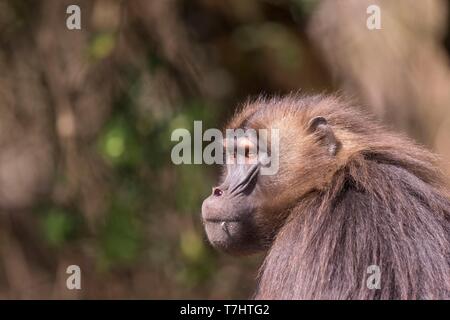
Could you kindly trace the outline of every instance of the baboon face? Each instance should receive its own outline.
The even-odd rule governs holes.
[[[281,142],[285,148],[276,147],[272,140],[271,149],[266,141],[243,138],[237,140],[237,151],[232,155],[239,160],[239,154],[244,161],[239,161],[227,164],[224,176],[223,183],[212,189],[212,194],[204,200],[202,207],[202,217],[208,238],[212,245],[217,248],[232,254],[249,254],[269,247],[274,236],[286,217],[287,210],[300,194],[292,193],[292,184],[302,180],[305,192],[320,180],[315,176],[322,176],[322,166],[319,162],[322,157],[313,156],[313,158],[301,156],[294,157],[296,149],[291,147],[291,143]],[[317,154],[324,154],[328,157],[334,158],[338,145],[331,129],[324,118],[320,116],[312,118],[307,125],[306,135],[313,137],[312,142],[318,150]],[[267,175],[261,173],[274,162],[275,158],[279,158],[281,173]],[[304,140],[304,136],[296,135],[297,141]],[[267,147],[261,152],[261,144]],[[292,173],[285,169],[291,168]],[[258,148],[253,147],[257,144]]]
[[[261,179],[266,178],[261,176],[261,168],[264,166],[257,156],[248,150],[248,140],[242,138],[239,143],[247,144],[244,148],[243,155],[244,159],[243,163],[236,161],[226,166],[223,182],[212,189],[212,194],[204,200],[202,207],[202,218],[208,238],[212,245],[217,248],[232,254],[248,254],[259,250],[263,247],[262,242],[263,236],[257,222],[257,216],[261,206],[262,191],[260,185]]]

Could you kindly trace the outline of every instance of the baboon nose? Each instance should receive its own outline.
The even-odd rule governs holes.
[[[223,192],[221,189],[217,188],[213,188],[213,195],[217,197],[218,197],[222,196]]]

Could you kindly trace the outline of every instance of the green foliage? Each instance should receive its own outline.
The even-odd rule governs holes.
[[[139,223],[133,212],[126,207],[114,203],[106,218],[106,220],[100,232],[100,249],[101,253],[100,258],[100,265],[102,268],[106,268],[116,265],[125,265],[134,261],[138,255],[142,238],[138,224]]]
[[[209,180],[206,177],[206,165],[193,165],[182,165],[174,166],[177,178],[177,183],[175,187],[175,201],[177,210],[183,213],[199,212],[198,211],[204,198],[210,191],[210,185],[204,182]],[[170,135],[173,130],[180,128],[187,129],[191,134],[192,147],[191,150],[192,162],[194,153],[194,121],[202,120],[203,131],[209,128],[213,118],[218,115],[210,112],[206,106],[198,102],[192,102],[185,107],[184,112],[181,112],[170,121],[167,130],[167,135],[164,137],[165,141],[170,140]],[[170,148],[174,146],[177,142],[172,142]],[[202,142],[202,152],[204,144]]]
[[[95,61],[103,59],[107,57],[113,50],[116,44],[116,37],[114,33],[109,32],[100,33],[95,35],[92,39],[89,48],[89,57]]]
[[[195,262],[200,261],[205,254],[205,247],[200,236],[192,230],[187,230],[181,234],[180,241],[180,245],[181,251],[185,258],[190,261]]]
[[[211,186],[205,183],[204,168],[198,165],[181,165],[176,168],[177,182],[175,190],[175,198],[177,210],[184,214],[189,214],[193,212],[198,212],[201,206],[201,204],[204,198],[211,190]]]
[[[99,145],[100,151],[106,160],[116,166],[130,166],[132,167],[138,165],[142,159],[142,153],[141,146],[136,135],[135,129],[129,121],[124,117],[119,115],[111,120],[99,140]]]
[[[301,48],[296,40],[296,35],[292,31],[281,24],[269,22],[259,25],[248,25],[237,29],[234,36],[234,39],[239,48],[245,52],[263,52],[260,50],[269,50],[273,53],[278,64],[289,72],[293,68],[298,68],[301,60]]]
[[[211,277],[216,267],[213,257],[205,245],[205,243],[200,235],[196,232],[194,230],[188,229],[181,234],[180,239],[180,248],[184,262],[184,266],[180,270],[177,276],[178,281],[182,283],[183,285],[192,287],[205,282]]]
[[[304,15],[308,15],[312,13],[312,12],[315,7],[319,2],[318,0],[291,0],[291,2],[295,10],[299,11],[300,13]]]
[[[51,247],[59,248],[63,245],[75,234],[77,222],[74,215],[59,208],[51,208],[41,216],[41,228],[46,241]]]

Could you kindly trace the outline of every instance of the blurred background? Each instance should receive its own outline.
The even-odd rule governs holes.
[[[213,251],[207,243],[200,220],[201,203],[217,180],[219,167],[203,165],[173,165],[170,159],[171,133],[176,128],[192,129],[194,120],[203,120],[203,128],[220,128],[241,101],[259,94],[281,94],[299,90],[304,93],[340,92],[351,97],[393,129],[407,134],[442,155],[444,169],[450,173],[450,37],[448,1],[372,0],[136,0],[130,1],[108,0],[0,0],[0,298],[246,298],[251,296],[262,255],[236,258]],[[372,3],[381,7],[382,30],[368,30],[366,9]],[[66,268],[72,264],[80,265],[82,290],[68,290]],[[66,9],[72,3],[81,7],[81,30],[68,30]]]

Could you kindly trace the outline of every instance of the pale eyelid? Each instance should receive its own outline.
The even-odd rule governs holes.
[[[250,139],[246,138],[242,138],[237,141],[236,146],[238,148],[247,148],[248,146],[249,152],[249,156],[255,156],[257,153],[257,151],[254,144]],[[228,140],[224,139],[223,144],[223,145],[226,150],[227,145],[227,141]],[[234,150],[231,154],[235,154]]]

